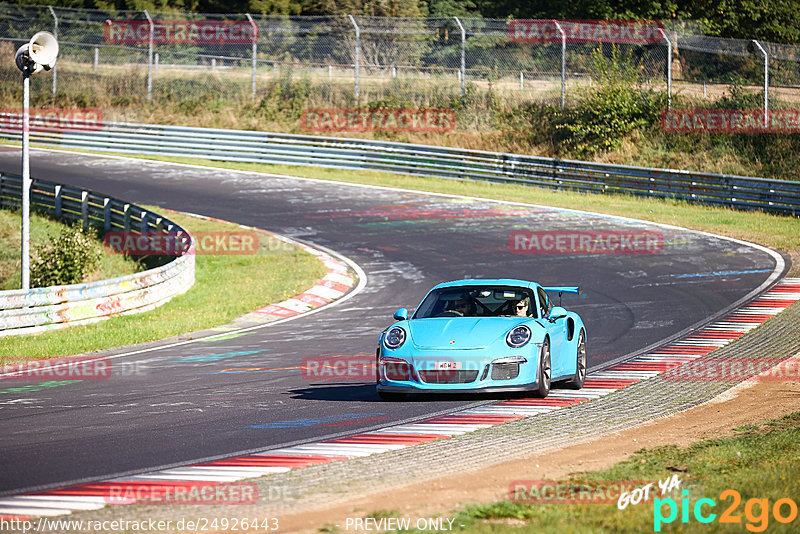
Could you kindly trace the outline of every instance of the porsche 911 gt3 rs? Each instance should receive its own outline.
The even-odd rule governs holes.
[[[402,308],[394,313],[395,323],[381,333],[377,353],[377,390],[383,400],[397,400],[409,393],[444,393],[530,391],[540,397],[548,396],[552,382],[562,380],[575,389],[582,388],[586,375],[586,329],[580,316],[552,303],[548,294],[581,293],[578,287],[544,287],[535,282],[511,279],[468,279],[438,284],[427,294],[410,318],[408,309]]]

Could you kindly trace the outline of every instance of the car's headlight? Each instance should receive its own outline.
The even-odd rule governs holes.
[[[389,329],[384,338],[384,343],[387,348],[392,349],[396,349],[400,347],[404,342],[406,338],[406,332],[401,328],[396,326]]]
[[[507,334],[506,341],[509,346],[513,348],[519,348],[525,345],[531,338],[531,330],[527,326],[521,325],[514,328]]]

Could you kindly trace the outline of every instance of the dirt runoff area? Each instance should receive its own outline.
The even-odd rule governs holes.
[[[638,449],[671,444],[682,446],[704,439],[729,436],[733,429],[748,424],[777,418],[800,410],[800,380],[796,377],[792,380],[770,381],[748,381],[738,385],[715,399],[688,410],[598,438],[550,450],[533,457],[514,460],[418,484],[413,484],[397,489],[352,497],[347,502],[280,517],[281,532],[300,532],[317,533],[325,525],[341,525],[339,531],[345,532],[346,519],[360,518],[379,510],[395,510],[399,516],[421,518],[452,517],[452,511],[463,505],[498,501],[506,498],[509,480],[560,480],[573,473],[602,469],[624,460]],[[794,366],[800,365],[800,353],[791,359]],[[359,531],[351,526],[350,532]]]

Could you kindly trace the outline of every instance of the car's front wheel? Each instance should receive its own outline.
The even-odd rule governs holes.
[[[585,382],[587,366],[587,356],[585,334],[583,330],[581,330],[578,339],[576,361],[576,371],[573,377],[567,382],[567,386],[573,389],[581,389]]]
[[[539,364],[537,379],[537,385],[538,385],[536,393],[538,397],[545,398],[549,394],[551,386],[551,360],[550,353],[549,340],[547,337],[543,343],[540,351]]]

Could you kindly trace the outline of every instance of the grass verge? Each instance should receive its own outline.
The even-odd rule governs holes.
[[[800,486],[800,411],[781,418],[738,428],[733,436],[696,442],[685,448],[668,445],[639,450],[628,459],[604,470],[581,473],[561,483],[572,487],[611,488],[621,481],[641,481],[636,487],[652,482],[658,498],[662,498],[657,483],[677,475],[681,488],[666,493],[662,499],[674,498],[676,517],[670,522],[655,522],[655,516],[669,518],[670,505],[663,502],[645,502],[619,509],[616,501],[604,504],[588,502],[595,493],[586,493],[582,502],[554,504],[560,497],[549,498],[550,502],[524,502],[523,493],[517,493],[518,499],[471,506],[452,514],[454,530],[476,533],[517,533],[568,532],[577,534],[601,532],[763,532],[797,532],[800,524],[797,508],[787,503],[786,498],[796,505]],[[699,510],[704,517],[715,517],[706,523],[700,522],[695,514],[696,503],[702,498],[710,499],[715,505],[705,501]],[[777,513],[785,519],[792,518],[787,524],[776,519],[775,503],[782,500]],[[723,515],[728,510],[732,523],[722,523]],[[684,522],[683,509],[688,514]]]
[[[90,325],[73,327],[29,336],[8,336],[0,339],[0,359],[9,358],[14,361],[37,359],[82,353],[150,341],[224,324],[259,307],[296,295],[311,286],[327,273],[326,267],[313,256],[274,238],[264,232],[259,232],[260,243],[258,253],[253,255],[197,255],[196,260],[196,281],[190,290],[156,309],[147,313],[116,317]],[[242,228],[236,224],[202,219],[179,213],[170,213],[170,218],[191,232],[234,231]],[[157,211],[163,208],[150,207]]]
[[[20,249],[21,227],[21,213],[16,210],[0,209],[0,291],[19,289],[21,285],[21,270]],[[128,260],[124,256],[103,254],[97,268],[82,281],[87,282],[108,279],[133,273],[142,270],[137,262]],[[30,221],[31,257],[52,238],[58,236],[65,225],[51,218],[31,213]],[[98,249],[103,246],[98,242]]]

